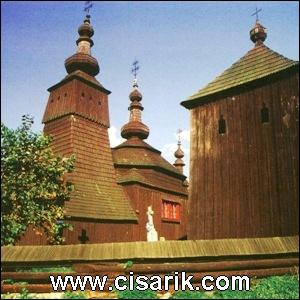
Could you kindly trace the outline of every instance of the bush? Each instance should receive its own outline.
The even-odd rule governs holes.
[[[250,291],[243,290],[243,291],[229,289],[225,291],[220,291],[216,290],[209,294],[202,292],[184,291],[186,292],[180,291],[176,292],[172,295],[171,299],[299,299],[299,280],[297,276],[284,275],[286,276],[272,276],[257,280],[255,284],[251,286]]]
[[[86,293],[82,292],[76,292],[67,291],[65,294],[64,292],[63,299],[87,299]]]
[[[69,199],[70,193],[73,189],[73,185],[65,179],[66,174],[72,171],[75,159],[74,157],[66,158],[56,156],[50,148],[51,138],[42,134],[33,133],[31,129],[33,123],[33,119],[27,116],[23,116],[21,126],[15,130],[7,128],[4,124],[1,123],[1,246],[6,245],[14,245],[31,224],[37,235],[41,235],[45,234],[50,244],[58,244],[63,243],[62,230],[71,226],[64,221],[64,202]]]
[[[286,275],[284,276],[273,276],[266,278],[261,279],[258,284],[254,286],[253,290],[256,295],[258,299],[299,299],[299,279],[295,276],[290,276]]]

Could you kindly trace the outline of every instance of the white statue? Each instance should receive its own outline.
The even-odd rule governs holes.
[[[158,241],[158,234],[156,230],[155,229],[153,221],[153,215],[154,213],[152,209],[152,206],[148,206],[147,213],[148,221],[146,225],[147,233],[147,241]]]

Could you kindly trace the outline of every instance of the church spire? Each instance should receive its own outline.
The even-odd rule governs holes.
[[[176,160],[174,164],[173,164],[182,174],[183,172],[183,168],[185,165],[184,161],[181,159],[184,157],[184,153],[182,149],[181,148],[181,139],[180,135],[182,131],[180,128],[177,132],[178,136],[178,147],[174,154],[174,155],[176,158]]]
[[[254,16],[255,14],[256,18],[256,22],[254,26],[250,31],[250,39],[256,44],[254,45],[259,45],[263,43],[265,40],[267,36],[267,33],[266,28],[261,25],[258,18],[258,12],[259,12],[263,9],[259,9],[259,11],[256,7],[256,11],[251,15]]]
[[[79,37],[76,42],[77,46],[77,52],[73,55],[65,60],[65,68],[69,74],[75,71],[79,70],[84,72],[92,76],[96,76],[100,70],[97,60],[91,56],[91,48],[94,44],[91,38],[94,33],[93,26],[92,28],[90,20],[90,16],[91,15],[87,14],[83,22],[78,29]]]
[[[132,137],[137,137],[141,139],[146,139],[149,134],[149,127],[142,123],[141,113],[144,109],[141,103],[142,98],[142,94],[138,91],[138,85],[136,75],[139,68],[137,65],[139,61],[135,61],[133,64],[134,67],[132,71],[134,73],[133,90],[130,94],[129,98],[131,102],[129,107],[130,115],[129,122],[122,127],[121,132],[121,137],[128,139]]]

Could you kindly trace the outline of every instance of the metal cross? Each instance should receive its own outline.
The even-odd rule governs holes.
[[[139,69],[138,63],[140,63],[136,60],[135,60],[132,65],[133,67],[131,71],[135,78],[136,78],[137,72]]]
[[[256,23],[258,20],[258,13],[263,10],[260,8],[261,9],[257,9],[257,6],[255,11],[251,16],[257,15],[256,16]]]
[[[84,11],[88,13],[89,15],[89,10],[91,9],[93,5],[92,1],[85,1],[85,4]]]
[[[178,139],[178,143],[182,142],[181,141],[181,136],[182,130],[180,129],[177,130]]]

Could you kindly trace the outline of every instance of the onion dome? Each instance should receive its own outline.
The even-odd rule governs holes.
[[[250,31],[250,39],[256,44],[260,44],[264,42],[267,36],[267,32],[265,27],[263,27],[257,20],[255,24],[255,25]]]
[[[68,73],[69,74],[77,70],[80,70],[92,76],[96,76],[100,70],[97,60],[91,56],[91,47],[93,46],[93,42],[91,38],[93,36],[94,32],[93,28],[90,23],[90,17],[91,16],[87,15],[82,25],[78,29],[79,37],[76,42],[77,46],[77,52],[73,55],[65,60],[65,67]]]
[[[178,149],[175,151],[174,156],[177,158],[183,158],[184,157],[184,153],[180,147],[180,144],[178,144]]]
[[[137,81],[135,78],[134,80],[133,86],[134,90],[130,93],[129,98],[131,102],[131,103],[128,109],[130,112],[130,117],[129,122],[122,127],[121,132],[121,136],[124,138],[128,139],[132,137],[137,137],[141,139],[146,139],[149,135],[149,127],[142,123],[141,116],[141,112],[144,109],[141,103],[142,97],[142,95],[137,88],[138,88]]]
[[[175,151],[174,156],[177,158],[174,164],[173,164],[182,174],[183,172],[183,168],[185,165],[184,161],[181,159],[184,157],[184,153],[180,146],[181,146],[181,143],[179,139],[178,144],[178,149]]]

